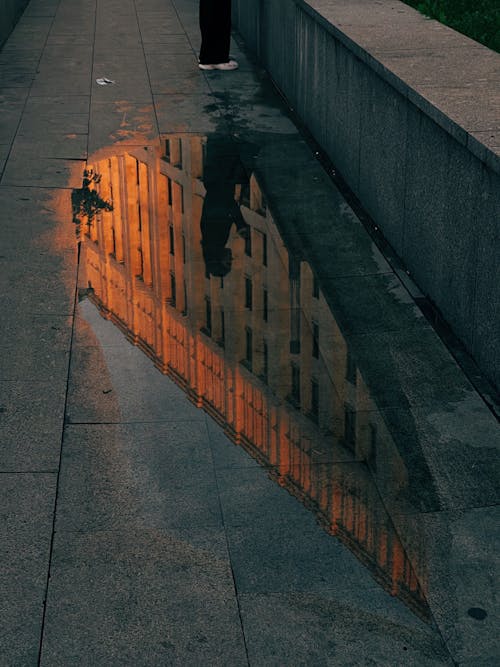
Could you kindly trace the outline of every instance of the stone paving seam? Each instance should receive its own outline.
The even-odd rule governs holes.
[[[228,533],[227,532],[224,513],[220,493],[219,481],[218,476],[218,472],[214,457],[211,437],[207,422],[205,420],[206,432],[210,449],[217,493],[220,514],[222,526],[224,533],[229,561],[234,592],[238,610],[239,619],[246,657],[248,665],[250,666],[249,654],[247,637],[245,631],[240,602],[236,578],[234,570],[233,561]]]
[[[66,387],[64,405],[64,413],[60,439],[59,462],[57,473],[52,526],[46,584],[44,596],[38,655],[38,665],[42,661],[48,595],[49,589],[53,554],[56,523],[58,498],[62,457],[62,451],[64,443],[64,425],[66,421],[65,417],[71,368],[71,361],[76,319],[76,309],[78,301],[77,296],[79,257],[77,257],[75,279],[73,289],[73,307],[70,342],[69,349],[69,357],[66,378]],[[95,34],[96,12],[94,8],[94,38]],[[94,39],[92,45],[92,68],[93,64]],[[56,10],[51,25],[53,25],[58,12]],[[88,137],[89,135],[87,130],[87,155],[88,153]],[[62,0],[58,4],[58,11],[61,4]],[[47,38],[47,43],[50,33],[50,29]],[[90,112],[88,115],[90,123]]]

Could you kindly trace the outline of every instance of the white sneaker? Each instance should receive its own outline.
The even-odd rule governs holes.
[[[238,69],[239,66],[237,61],[233,60],[228,60],[230,61],[224,63],[210,64],[203,64],[199,63],[199,68],[203,70],[217,70],[228,71]]]

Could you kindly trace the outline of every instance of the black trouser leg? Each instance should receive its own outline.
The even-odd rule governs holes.
[[[214,64],[227,62],[229,59],[229,55],[231,28],[231,0],[200,0],[200,9],[199,16],[202,41],[200,53],[200,63],[205,64]]]

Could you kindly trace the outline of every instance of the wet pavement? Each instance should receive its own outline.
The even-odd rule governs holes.
[[[1,347],[0,365],[1,599],[1,665],[497,665],[499,488],[499,430],[495,418],[420,311],[395,265],[388,261],[320,165],[262,71],[249,61],[240,42],[232,45],[242,69],[234,73],[200,72],[195,61],[198,37],[196,0],[78,3],[73,0],[32,2],[0,56],[0,156],[5,162],[0,183]],[[103,76],[116,82],[103,87],[95,82]]]

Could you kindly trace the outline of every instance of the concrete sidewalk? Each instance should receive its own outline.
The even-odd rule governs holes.
[[[242,67],[234,73],[199,72],[196,55],[199,41],[196,0],[100,0],[89,5],[75,0],[33,0],[0,54],[0,301],[2,306],[0,376],[0,611],[0,665],[207,665],[494,664],[497,655],[495,582],[498,575],[498,428],[495,419],[418,309],[397,274],[332,183],[287,114],[265,73],[251,63],[236,40],[231,51]],[[230,235],[233,263],[231,275],[208,277],[200,244],[200,212],[217,178],[239,194],[239,213],[250,232]],[[85,168],[100,176],[98,204],[81,184]],[[101,87],[96,81],[104,76],[115,82]],[[224,171],[231,159],[238,168]]]

